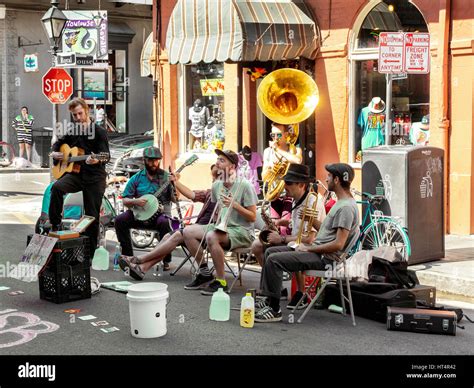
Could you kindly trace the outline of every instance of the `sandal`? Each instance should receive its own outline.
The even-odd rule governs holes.
[[[121,255],[119,258],[118,262],[120,267],[123,271],[127,271],[125,270],[130,267],[130,264],[140,264],[140,260],[136,257],[135,256],[131,256]]]
[[[129,268],[129,273],[132,278],[139,281],[143,280],[145,274],[141,269],[139,265],[139,264],[130,263]]]

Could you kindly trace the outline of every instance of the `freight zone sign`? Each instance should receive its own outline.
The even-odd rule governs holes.
[[[430,37],[429,33],[414,33],[392,32],[382,32],[379,36],[379,49],[378,72],[382,73],[397,74],[401,73],[418,74],[426,74],[430,72]]]
[[[379,54],[378,69],[379,73],[403,73],[404,57],[404,33],[382,32],[379,36]]]
[[[404,41],[405,49],[405,72],[413,74],[426,74],[430,72],[430,37],[429,33],[405,33]]]

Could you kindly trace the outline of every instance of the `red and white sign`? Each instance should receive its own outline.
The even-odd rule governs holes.
[[[379,49],[378,72],[381,73],[403,73],[404,57],[404,34],[396,32],[382,32],[379,36]]]
[[[430,72],[430,37],[429,33],[405,33],[404,46],[405,44],[405,72],[412,74],[426,74]]]
[[[64,104],[71,96],[73,92],[73,82],[72,78],[67,71],[61,68],[50,68],[47,72],[42,79],[42,90],[44,95],[49,99],[51,103],[56,104]]]

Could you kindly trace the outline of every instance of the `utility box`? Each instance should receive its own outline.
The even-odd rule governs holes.
[[[49,156],[51,149],[51,142],[53,134],[53,130],[49,128],[43,127],[44,128],[33,129],[32,136],[33,134],[33,146],[37,153],[39,157],[39,163],[41,167],[46,168],[50,167],[50,161]]]
[[[363,152],[362,178],[362,191],[373,194],[384,195],[386,200],[378,207],[384,214],[397,217],[402,226],[407,228],[411,246],[410,265],[440,259],[445,256],[444,232],[444,150],[435,147],[395,145],[391,146],[381,146],[368,149]]]

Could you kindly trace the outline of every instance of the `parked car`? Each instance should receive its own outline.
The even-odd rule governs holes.
[[[127,175],[129,177],[139,171],[143,166],[142,155],[143,157],[143,149],[153,145],[153,131],[148,131],[142,134],[125,135],[109,140],[109,145],[111,158],[107,166],[108,173]]]

